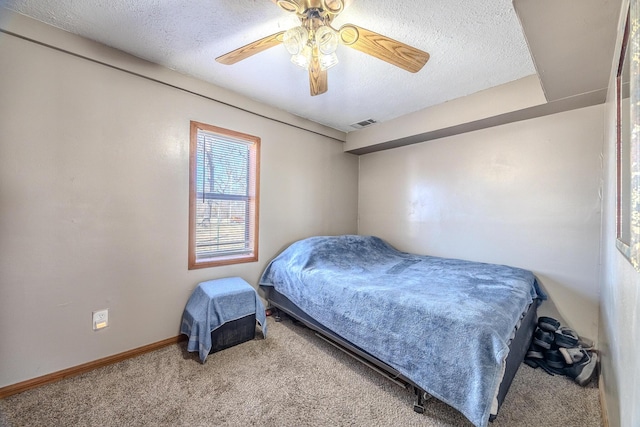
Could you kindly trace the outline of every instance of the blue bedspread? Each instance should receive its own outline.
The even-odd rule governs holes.
[[[531,272],[513,267],[418,255],[400,252],[377,237],[348,235],[333,237],[313,237],[296,242],[271,261],[261,277],[260,285],[272,286],[317,321],[394,368],[428,392],[458,410],[477,426],[486,426],[491,412],[491,404],[501,380],[503,363],[509,351],[508,344],[518,320],[534,298],[546,299]]]

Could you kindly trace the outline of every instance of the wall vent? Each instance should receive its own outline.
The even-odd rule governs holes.
[[[368,119],[352,124],[351,123],[351,127],[358,129],[362,129],[363,128],[371,125],[377,123],[376,120],[372,119]]]

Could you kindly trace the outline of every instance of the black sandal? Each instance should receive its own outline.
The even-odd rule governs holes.
[[[554,332],[558,329],[560,328],[560,322],[557,320],[553,318],[545,316],[542,316],[538,318],[538,326],[539,328],[549,332]]]

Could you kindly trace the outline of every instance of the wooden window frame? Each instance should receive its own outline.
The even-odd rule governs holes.
[[[259,223],[259,188],[260,166],[260,138],[255,136],[191,120],[190,129],[189,180],[189,235],[188,270],[196,269],[252,262],[258,261]],[[218,255],[202,259],[198,259],[196,251],[196,217],[197,185],[197,159],[198,135],[200,131],[219,135],[224,138],[242,141],[248,145],[250,154],[249,173],[254,175],[249,177],[248,203],[252,207],[248,210],[253,214],[247,215],[249,241],[251,247],[249,252],[240,254]]]

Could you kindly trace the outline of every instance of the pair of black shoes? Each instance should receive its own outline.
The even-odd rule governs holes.
[[[551,375],[563,375],[571,378],[582,387],[590,383],[597,373],[597,354],[593,349],[593,343],[578,336],[577,332],[565,327],[561,327],[560,322],[550,317],[541,316],[538,320],[538,324],[524,362],[534,368],[540,367]]]

